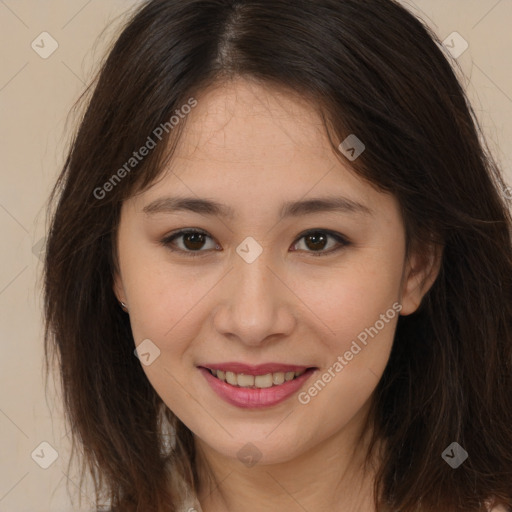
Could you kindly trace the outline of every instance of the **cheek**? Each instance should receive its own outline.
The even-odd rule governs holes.
[[[384,316],[380,318],[380,313],[364,326],[366,320],[359,318],[352,318],[350,323],[339,325],[336,338],[330,343],[328,362],[296,397],[303,411],[301,426],[305,433],[315,431],[320,424],[323,434],[327,437],[337,432],[341,426],[347,426],[357,418],[361,419],[359,412],[364,414],[372,394],[377,386],[387,364],[391,350],[399,312],[395,302],[395,307],[391,306],[381,312]]]
[[[392,250],[383,246],[371,248],[351,253],[341,265],[315,273],[314,278],[294,282],[296,293],[316,316],[318,325],[323,325],[322,330],[326,332],[325,341],[331,348],[330,352],[344,350],[365,328],[369,328],[379,321],[380,330],[388,332],[388,322],[395,317],[396,311],[391,307],[399,300],[402,271],[402,256],[399,250]],[[385,319],[386,323],[382,327],[380,317],[390,310]]]
[[[341,268],[325,277],[323,282],[316,281],[314,288],[309,288],[310,292],[306,301],[321,320],[326,334],[320,338],[322,346],[324,364],[317,378],[299,399],[302,404],[312,403],[315,410],[327,421],[338,421],[351,414],[366,402],[378,383],[389,359],[400,310],[399,295],[401,276],[401,255],[399,245],[397,250],[386,250],[382,247],[362,252]],[[344,404],[343,410],[330,410],[329,404],[332,400]]]
[[[147,245],[141,247],[133,245],[124,249],[132,256],[123,263],[122,271],[124,284],[130,303],[130,319],[135,340],[153,337],[163,343],[167,340],[173,339],[172,347],[180,347],[180,342],[176,338],[176,334],[198,325],[189,321],[199,310],[198,306],[205,294],[214,284],[208,273],[190,267],[183,269],[170,265],[166,258],[165,252]]]
[[[130,298],[130,319],[133,336],[137,346],[149,339],[154,345],[152,349],[156,355],[150,365],[143,364],[142,368],[152,386],[168,407],[176,413],[187,424],[193,424],[194,418],[202,417],[204,410],[197,404],[190,382],[190,373],[194,363],[192,356],[195,340],[199,339],[199,330],[204,322],[204,307],[201,299],[212,285],[190,277],[190,273],[176,271],[167,265],[152,260],[141,253],[138,257],[134,257],[124,270],[127,277],[127,294]]]

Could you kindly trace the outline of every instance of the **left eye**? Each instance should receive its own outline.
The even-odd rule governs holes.
[[[342,234],[324,230],[315,230],[302,234],[298,240],[304,239],[304,245],[308,248],[314,250],[305,252],[311,252],[313,256],[321,256],[331,254],[351,244]],[[330,250],[323,250],[328,244],[327,242],[329,238],[335,240],[334,249],[331,244]]]
[[[170,250],[186,253],[191,256],[198,256],[210,249],[222,250],[218,244],[212,243],[213,247],[204,249],[205,239],[214,240],[206,232],[195,230],[183,230],[170,234],[160,242]],[[299,241],[304,239],[305,250],[315,256],[321,256],[335,252],[351,244],[345,237],[340,234],[326,230],[310,230],[299,237],[292,247],[299,245]],[[330,250],[325,251],[329,239],[334,240],[338,245],[334,244],[334,248],[331,246]],[[176,247],[174,240],[182,239],[181,247]],[[298,249],[291,249],[295,252]]]

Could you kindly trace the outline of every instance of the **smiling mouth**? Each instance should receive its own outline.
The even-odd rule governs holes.
[[[315,369],[313,368],[309,368],[299,371],[279,372],[267,373],[263,375],[249,375],[242,373],[237,373],[229,371],[225,371],[206,368],[212,375],[221,381],[236,387],[255,389],[262,389],[276,387],[293,380],[303,375],[307,371]]]

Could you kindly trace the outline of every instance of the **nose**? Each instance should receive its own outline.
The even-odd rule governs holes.
[[[248,263],[235,254],[234,259],[234,268],[228,273],[222,286],[222,297],[219,305],[215,308],[214,327],[221,335],[235,339],[248,346],[257,346],[288,336],[293,331],[297,318],[294,314],[294,295],[286,283],[286,279],[279,270],[272,268],[272,263],[267,255],[270,251],[264,251],[253,263]]]

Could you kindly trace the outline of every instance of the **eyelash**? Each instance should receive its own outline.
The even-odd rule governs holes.
[[[345,237],[338,233],[329,230],[321,229],[313,229],[303,233],[297,238],[293,245],[295,245],[303,238],[309,235],[318,233],[325,234],[335,239],[341,246],[325,251],[305,251],[316,257],[320,257],[330,255],[352,244]],[[179,249],[172,246],[172,242],[179,237],[190,234],[201,234],[211,238],[207,233],[201,230],[193,229],[186,230],[182,230],[170,234],[161,240],[161,244],[171,251],[174,252],[180,252],[192,257],[199,257],[205,255],[200,253],[210,252],[209,251],[199,250],[195,251]]]

